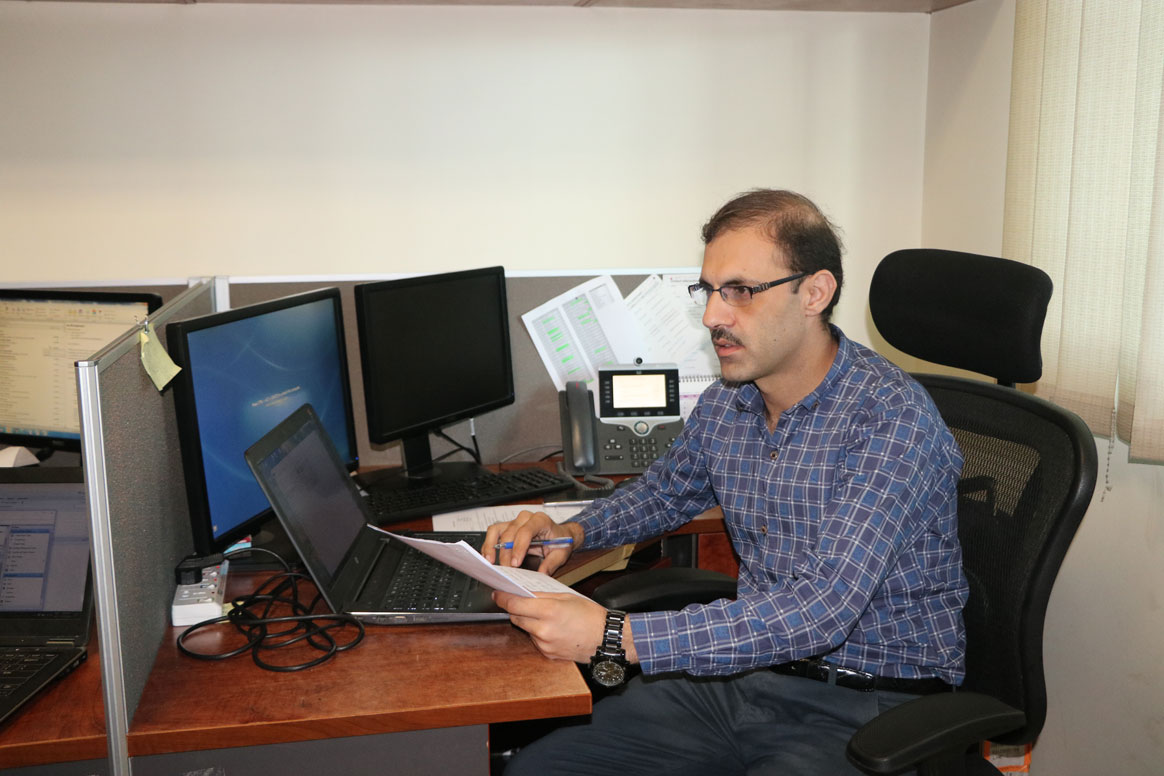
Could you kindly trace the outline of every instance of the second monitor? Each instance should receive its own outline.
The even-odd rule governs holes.
[[[379,444],[402,440],[406,478],[401,481],[455,479],[473,476],[478,467],[472,463],[434,464],[428,435],[447,425],[515,402],[504,269],[500,266],[356,285],[355,294],[365,401],[370,442]]]

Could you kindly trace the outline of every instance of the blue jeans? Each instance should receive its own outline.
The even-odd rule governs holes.
[[[845,749],[852,732],[879,713],[916,696],[898,693],[855,691],[808,679],[759,670],[725,678],[661,677],[634,677],[623,690],[596,703],[590,722],[560,729],[524,748],[507,767],[504,776],[582,776],[656,774],[703,776],[778,774],[782,776],[834,776],[860,773],[846,761]]]

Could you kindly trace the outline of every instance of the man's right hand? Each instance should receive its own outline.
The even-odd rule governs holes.
[[[513,521],[493,524],[488,528],[481,554],[490,562],[515,567],[520,566],[527,554],[543,557],[537,571],[550,575],[563,565],[573,552],[581,547],[585,533],[579,524],[571,522],[560,524],[555,523],[543,512],[522,511]],[[532,540],[547,540],[557,538],[571,538],[574,543],[550,547],[530,546]],[[512,543],[512,549],[496,549],[496,545]]]

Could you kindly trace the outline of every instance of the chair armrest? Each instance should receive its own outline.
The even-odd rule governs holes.
[[[737,583],[735,578],[719,572],[694,568],[660,568],[628,574],[598,586],[591,595],[593,599],[608,608],[634,612],[677,610],[694,603],[705,603],[724,598],[735,598]]]
[[[896,774],[922,765],[962,759],[966,751],[980,742],[1022,726],[1025,720],[1024,713],[988,695],[962,691],[925,696],[906,702],[879,715],[854,733],[846,751],[850,761],[867,774]]]

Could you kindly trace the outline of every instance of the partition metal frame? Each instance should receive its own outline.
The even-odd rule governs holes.
[[[105,441],[110,430],[105,428],[102,410],[101,373],[138,347],[141,326],[133,328],[86,360],[77,362],[76,367],[82,435],[82,461],[90,520],[94,588],[96,602],[110,775],[127,776],[132,772],[128,751],[129,713],[130,700],[126,688],[117,576],[114,559],[113,525]],[[191,282],[191,286],[151,315],[148,320],[156,327],[163,325],[205,294],[211,294],[211,308],[215,309],[215,292],[217,285],[213,280],[199,279]]]

